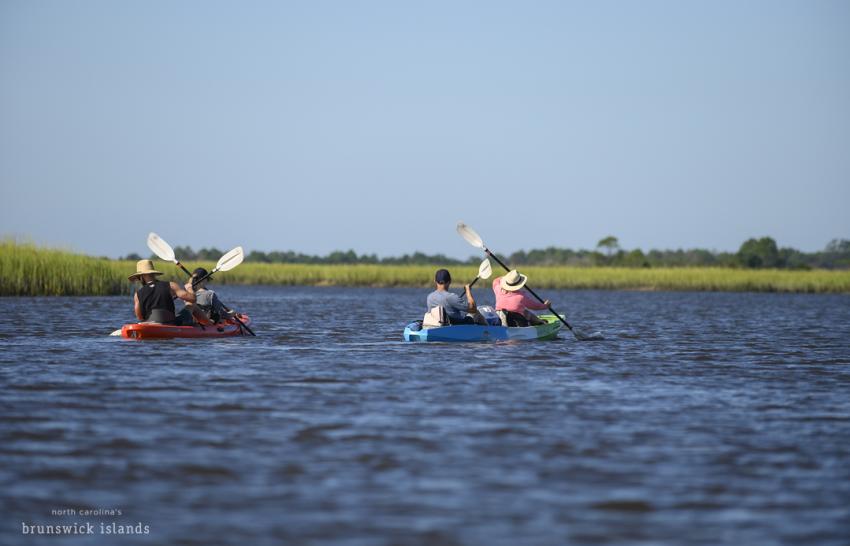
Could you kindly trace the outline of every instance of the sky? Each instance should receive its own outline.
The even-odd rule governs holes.
[[[0,234],[97,255],[147,254],[145,238],[153,230],[174,246],[289,250],[321,255],[338,249],[389,256],[420,251],[464,258],[476,252],[455,234],[456,221],[466,221],[497,253],[549,246],[592,249],[603,236],[616,235],[624,248],[702,248],[735,251],[747,237],[773,236],[781,245],[809,251],[822,249],[830,239],[850,237],[850,1],[399,2],[395,1],[214,2],[0,1]]]

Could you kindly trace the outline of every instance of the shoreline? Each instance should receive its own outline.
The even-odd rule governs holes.
[[[742,292],[850,294],[850,270],[815,270],[803,271],[768,269],[743,269],[698,267],[690,268],[643,268],[532,266],[520,269],[529,276],[531,285],[538,289],[584,290]],[[0,245],[0,296],[85,296],[130,295],[133,287],[126,277],[135,269],[135,262],[103,259],[25,245]],[[317,286],[362,287],[409,287],[426,288],[431,286],[434,272],[441,265],[301,264],[273,264],[246,262],[231,271],[217,275],[213,282],[220,285]],[[457,288],[476,277],[476,266],[449,266]],[[166,274],[162,278],[183,282],[186,278],[172,265],[155,259],[155,266]],[[214,263],[198,262],[189,265],[211,269]],[[478,287],[489,289],[490,281],[479,282]],[[494,278],[503,272],[493,269]]]

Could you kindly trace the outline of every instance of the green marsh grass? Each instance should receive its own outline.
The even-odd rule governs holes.
[[[129,293],[128,282],[125,275],[121,277],[121,270],[117,262],[71,253],[66,251],[42,248],[31,244],[22,244],[7,240],[0,242],[0,296],[54,296],[77,295],[103,295]]]
[[[522,272],[529,275],[529,284],[533,287],[556,289],[672,290],[689,291],[731,291],[841,293],[850,292],[850,271],[826,271],[749,270],[722,268],[659,268],[649,269],[600,267],[586,268],[549,266],[522,268]],[[432,286],[434,272],[439,266],[258,264],[249,263],[218,277],[216,282],[244,284],[369,286]],[[449,267],[456,287],[471,281],[478,272],[475,266]],[[492,279],[478,282],[478,286],[489,286],[494,278],[502,273],[495,270]]]
[[[750,270],[722,268],[621,268],[599,267],[584,268],[551,266],[522,268],[522,272],[529,275],[529,283],[533,288],[550,289],[577,289],[792,292],[815,293],[850,293],[850,271],[826,271]],[[0,243],[0,296],[96,295],[127,294],[133,289],[126,277],[135,271],[135,262],[107,260],[7,241]],[[434,271],[441,266],[403,265],[320,265],[244,263],[233,270],[216,275],[213,284],[348,286],[383,287],[431,287]],[[471,281],[478,272],[475,266],[450,266],[456,288]],[[155,260],[155,266],[166,274],[164,278],[179,281],[186,279],[173,264]],[[210,270],[215,264],[201,262],[187,265],[191,268],[202,266]],[[489,287],[492,280],[479,281],[477,287]],[[500,274],[494,267],[494,277]]]

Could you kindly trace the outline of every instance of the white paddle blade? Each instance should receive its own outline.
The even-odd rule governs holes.
[[[165,261],[176,262],[174,251],[172,247],[155,233],[151,232],[148,236],[147,241],[147,246],[156,256]]]
[[[221,257],[217,263],[215,270],[218,271],[228,271],[236,267],[241,264],[244,258],[244,253],[242,247],[238,246]]]
[[[484,248],[483,240],[481,238],[473,229],[462,222],[458,222],[457,227],[457,231],[461,237],[465,240],[471,245],[477,248],[482,249]]]
[[[587,334],[578,330],[574,328],[573,332],[577,340],[582,341],[599,341],[605,339],[601,332],[597,331],[590,334]]]
[[[480,265],[479,270],[478,277],[485,280],[491,277],[492,273],[492,268],[489,259],[484,259]]]

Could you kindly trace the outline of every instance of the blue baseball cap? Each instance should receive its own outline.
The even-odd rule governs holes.
[[[435,282],[439,284],[447,284],[451,282],[451,276],[448,270],[444,269],[438,269],[435,274]]]

